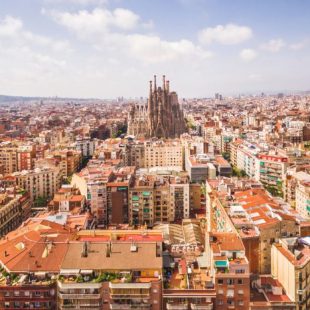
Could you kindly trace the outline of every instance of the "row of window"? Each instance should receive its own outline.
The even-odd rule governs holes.
[[[227,285],[231,285],[236,284],[240,285],[244,284],[244,280],[242,279],[218,279],[217,283],[220,285],[224,284],[226,282]]]

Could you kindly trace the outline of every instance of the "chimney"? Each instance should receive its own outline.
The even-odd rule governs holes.
[[[111,254],[112,250],[111,252],[112,245],[110,241],[106,246],[106,257],[111,257]]]
[[[82,254],[81,252],[82,256],[81,254],[82,257],[87,257],[88,255],[87,242],[84,242],[83,245]]]

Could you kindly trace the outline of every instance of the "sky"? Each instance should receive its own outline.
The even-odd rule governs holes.
[[[180,97],[192,98],[213,96],[216,91],[225,95],[280,91],[310,90],[310,1],[304,0],[125,0],[0,0],[0,94],[27,96],[48,96],[94,98],[115,98],[121,96],[132,98],[148,95],[148,82],[155,74],[159,77],[165,74],[170,83],[170,88],[178,92]]]

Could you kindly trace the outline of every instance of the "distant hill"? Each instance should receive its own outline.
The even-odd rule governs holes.
[[[0,103],[4,103],[20,101],[24,101],[43,100],[56,100],[63,101],[67,100],[70,101],[74,101],[99,100],[101,99],[93,98],[75,98],[57,97],[34,97],[18,96],[0,95]]]

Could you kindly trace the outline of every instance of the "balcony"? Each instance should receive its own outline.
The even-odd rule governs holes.
[[[59,309],[90,309],[94,309],[100,310],[102,306],[98,303],[94,304],[71,304],[63,305],[59,305]]]
[[[167,303],[166,306],[167,310],[187,310],[188,308],[188,303]]]
[[[100,294],[68,294],[60,293],[58,294],[59,298],[64,299],[100,299]]]
[[[213,308],[213,304],[211,303],[201,303],[199,304],[191,303],[191,310],[212,310]]]
[[[110,309],[113,310],[117,310],[134,309],[150,309],[151,307],[151,305],[149,304],[121,304],[111,303],[110,305]]]

